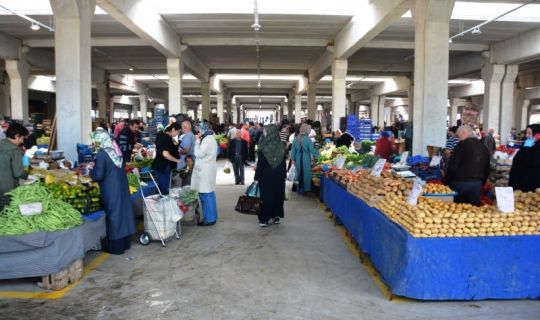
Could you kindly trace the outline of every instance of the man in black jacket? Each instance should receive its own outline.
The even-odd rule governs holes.
[[[116,142],[122,153],[124,161],[124,165],[129,162],[131,162],[131,158],[132,152],[137,143],[136,140],[140,122],[139,120],[130,120],[128,124],[125,128],[121,130],[116,140]]]
[[[462,126],[457,131],[457,135],[460,141],[455,148],[450,158],[444,182],[459,194],[455,198],[455,202],[460,203],[467,203],[479,206],[481,190],[488,178],[490,171],[490,157],[489,152],[485,145],[473,135],[472,127],[467,126]]]
[[[235,177],[235,184],[240,185],[244,185],[244,164],[248,157],[248,147],[246,141],[242,139],[242,134],[240,130],[236,130],[235,135],[235,139],[231,140],[229,144],[228,151],[228,157],[233,165],[233,169]]]

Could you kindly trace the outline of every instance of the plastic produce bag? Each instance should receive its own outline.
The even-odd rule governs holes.
[[[247,189],[246,191],[246,195],[250,197],[259,198],[260,196],[259,187],[257,182],[253,182]]]
[[[231,173],[232,169],[232,163],[230,161],[226,161],[224,168],[224,173],[229,174]]]
[[[287,180],[293,182],[297,181],[298,180],[296,166],[293,164],[291,167],[287,176]]]

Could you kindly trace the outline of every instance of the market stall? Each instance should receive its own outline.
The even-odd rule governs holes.
[[[424,300],[466,300],[540,298],[540,217],[537,199],[539,194],[516,194],[516,207],[521,209],[512,214],[503,214],[495,211],[494,207],[485,206],[478,209],[421,197],[418,206],[413,206],[405,202],[411,185],[395,175],[375,177],[365,173],[357,175],[357,180],[344,184],[337,174],[323,175],[321,182],[321,199],[352,236],[363,252],[368,255],[383,280],[394,295]],[[443,187],[432,187],[432,191],[437,191]]]

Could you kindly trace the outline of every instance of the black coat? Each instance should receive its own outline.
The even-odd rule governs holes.
[[[513,187],[516,190],[520,190],[524,192],[535,191],[536,188],[540,188],[540,142],[529,148],[521,148],[515,156],[513,162],[509,178],[509,186]]]
[[[490,172],[490,158],[489,151],[481,141],[475,138],[469,138],[458,143],[449,160],[448,166],[445,177],[445,182],[449,184],[456,181],[481,180],[484,184],[487,180]]]
[[[260,197],[262,201],[261,207],[259,213],[259,222],[268,222],[269,219],[277,217],[284,218],[284,212],[285,189],[286,171],[286,165],[284,159],[276,168],[272,168],[266,159],[262,151],[259,151],[258,156],[258,160],[255,175],[255,179],[259,185]]]
[[[247,161],[248,157],[248,146],[246,141],[242,139],[240,140],[236,139],[232,139],[234,140],[231,140],[228,147],[227,154],[229,160],[234,163],[235,160],[236,150],[239,146],[238,147],[239,142],[241,144],[240,148],[242,148],[241,154],[242,156],[242,160],[243,162]]]

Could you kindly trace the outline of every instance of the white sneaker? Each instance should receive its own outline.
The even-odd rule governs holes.
[[[268,227],[268,224],[267,223],[259,222],[259,227],[264,228]]]
[[[281,222],[279,217],[275,217],[277,218],[273,218],[272,221],[273,224],[280,224]]]

